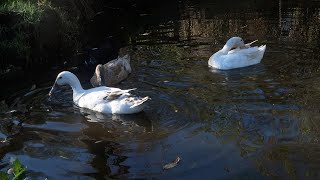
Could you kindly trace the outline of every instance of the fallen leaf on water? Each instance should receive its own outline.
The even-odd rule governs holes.
[[[146,33],[141,34],[142,36],[146,36],[150,34],[151,33],[146,32]]]
[[[103,142],[103,140],[99,140],[94,143],[96,144],[102,142]]]
[[[174,167],[178,164],[181,159],[180,157],[177,157],[174,161],[163,166],[164,171],[165,170],[170,169]]]
[[[61,156],[58,156],[64,159],[70,159],[67,157],[59,155]]]

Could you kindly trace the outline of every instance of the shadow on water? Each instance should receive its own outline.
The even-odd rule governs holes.
[[[170,3],[162,5],[156,11],[154,6],[139,16],[130,17],[142,23],[125,27],[122,33],[128,30],[131,40],[126,48],[131,50],[133,73],[117,87],[124,88],[138,87],[135,94],[152,98],[144,112],[133,115],[105,115],[76,107],[72,103],[72,93],[70,88],[63,89],[50,99],[47,95],[53,79],[34,88],[13,94],[1,103],[1,139],[8,139],[0,146],[2,161],[2,169],[5,170],[11,157],[18,157],[28,169],[28,175],[32,178],[39,179],[47,177],[55,179],[153,178],[197,179],[200,175],[204,179],[269,179],[273,178],[290,179],[319,178],[319,145],[319,112],[318,107],[320,94],[318,86],[320,65],[318,49],[320,20],[320,4],[314,0],[309,2],[295,1],[291,2],[279,0],[271,2],[257,1],[236,2],[194,1],[185,1],[174,4],[175,13],[167,12],[172,16],[160,17]],[[258,44],[267,44],[267,50],[261,64],[245,68],[228,71],[221,71],[208,68],[207,61],[213,52],[221,48],[229,36],[239,35],[247,41],[258,39]],[[89,32],[93,42],[98,40],[103,31],[94,32],[104,18],[102,14]],[[163,165],[174,160],[178,156],[183,159],[176,167],[166,171],[162,170]],[[88,80],[92,74],[76,71],[85,88],[90,88]]]

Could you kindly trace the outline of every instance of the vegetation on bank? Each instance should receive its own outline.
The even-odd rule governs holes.
[[[0,10],[2,19],[6,20],[5,24],[1,24],[0,29],[0,36],[1,40],[0,43],[0,52],[3,54],[8,54],[9,52],[16,53],[20,55],[26,55],[30,48],[27,40],[31,38],[29,34],[25,29],[29,26],[28,25],[32,23],[36,24],[39,20],[42,11],[33,3],[29,1],[25,2],[17,0],[9,1],[11,0],[4,0],[0,6]],[[21,18],[21,20],[17,19]],[[17,21],[16,23],[13,21]]]
[[[27,66],[31,64],[35,61],[38,62],[45,62],[51,59],[45,58],[44,54],[51,54],[45,51],[51,50],[57,52],[67,49],[70,54],[79,48],[80,44],[77,37],[80,35],[79,25],[77,17],[71,16],[63,9],[53,4],[48,0],[5,0],[0,3],[0,61],[0,65],[3,66],[16,63],[13,61],[21,61],[20,64]],[[50,47],[51,44],[56,47]],[[0,69],[4,69],[1,66]]]
[[[19,14],[23,17],[24,21],[31,23],[37,23],[40,19],[41,14],[43,11],[43,10],[42,6],[45,5],[46,1],[44,1],[44,4],[37,4],[33,2],[29,1],[19,0],[5,0],[0,7],[0,12],[14,12]]]

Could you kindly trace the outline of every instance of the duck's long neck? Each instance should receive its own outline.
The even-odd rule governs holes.
[[[224,45],[224,46],[219,52],[223,55],[229,54],[227,53],[231,50],[230,46]]]
[[[73,91],[73,98],[75,101],[75,97],[76,98],[84,92],[84,90],[81,85],[79,79],[75,76],[74,76],[72,81],[70,81],[69,85],[70,85]]]

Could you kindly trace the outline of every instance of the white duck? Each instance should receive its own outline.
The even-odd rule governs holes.
[[[130,56],[126,55],[122,57],[119,57],[103,65],[102,64],[98,64],[94,73],[90,81],[93,87],[102,86],[112,86],[120,82],[128,77],[131,72],[130,60]]]
[[[223,70],[228,70],[236,68],[240,68],[253,65],[260,63],[263,57],[264,53],[266,49],[266,45],[263,45],[259,47],[251,47],[249,46],[253,43],[257,41],[253,41],[252,43],[244,44],[244,41],[239,37],[231,37],[226,43],[222,49],[212,55],[209,60],[208,63],[211,67]]]
[[[138,97],[135,97],[128,92],[135,89],[122,90],[118,88],[112,88],[104,86],[100,87],[93,88],[86,90],[83,89],[78,78],[72,73],[67,71],[62,71],[64,72],[59,73],[53,86],[49,93],[50,97],[57,88],[57,86],[66,85],[70,85],[73,91],[73,101],[77,106],[106,114],[130,114],[137,113],[143,110],[145,106],[145,102],[150,99],[147,97],[142,98]]]

